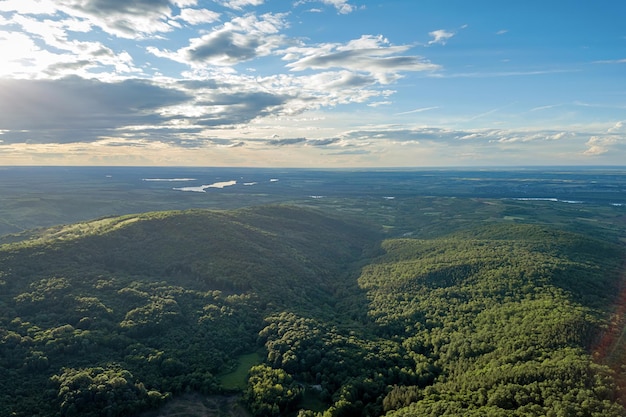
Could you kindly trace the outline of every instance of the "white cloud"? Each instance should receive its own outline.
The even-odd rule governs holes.
[[[368,73],[375,77],[380,84],[388,84],[396,80],[400,77],[399,73],[403,71],[433,71],[439,69],[439,66],[431,63],[419,56],[411,55],[398,55],[410,49],[408,45],[394,46],[390,45],[386,39],[381,36],[364,35],[360,38],[344,44],[329,43],[311,47],[306,46],[286,48],[283,60],[292,61],[287,66],[295,71],[302,71],[308,69],[321,69],[342,68],[361,73]]]
[[[626,130],[622,121],[619,121],[606,130],[606,134],[600,134],[592,136],[590,138],[586,143],[587,148],[582,154],[586,156],[597,156],[609,153],[613,147],[619,144],[626,145],[625,133],[626,135]]]
[[[0,11],[14,11],[21,14],[54,14],[58,8],[55,2],[52,0],[26,1],[22,0],[4,0],[0,2]]]
[[[169,32],[176,27],[167,22],[171,17],[170,0],[132,0],[120,1],[98,0],[57,0],[57,9],[69,15],[88,20],[94,25],[108,33],[122,38],[139,39],[152,36],[156,34]]]
[[[571,132],[560,132],[556,133],[549,135],[546,136],[546,139],[551,140],[561,140],[566,138],[576,136]]]
[[[540,130],[475,129],[469,130],[428,127],[405,128],[391,125],[377,125],[325,135],[325,130],[311,130],[312,126],[325,121],[307,115],[299,125],[307,125],[296,128],[289,123],[282,126],[262,123],[251,123],[245,131],[226,128],[221,130],[208,126],[205,130],[176,128],[174,124],[157,129],[153,127],[136,125],[136,131],[127,128],[102,134],[100,139],[90,144],[80,143],[25,143],[16,141],[9,135],[9,142],[2,145],[5,160],[21,161],[18,156],[49,155],[53,152],[66,155],[67,160],[85,161],[86,156],[99,157],[120,153],[145,157],[144,163],[179,164],[183,161],[199,161],[214,158],[228,165],[244,165],[260,158],[270,158],[276,166],[294,166],[295,160],[307,167],[313,161],[317,165],[406,166],[418,163],[424,166],[454,164],[479,165],[490,164],[501,165],[503,160],[518,165],[553,163],[557,154],[561,161],[583,162],[582,157],[610,158],[605,146],[615,146],[614,139],[598,133],[591,138],[580,132],[563,132]],[[589,149],[585,154],[575,152],[575,148],[586,145]],[[328,161],[324,156],[341,158]],[[559,136],[564,140],[554,140]],[[301,118],[292,118],[292,122]]]
[[[226,7],[236,10],[240,10],[245,7],[252,6],[259,6],[263,4],[265,0],[228,0],[226,1],[219,1],[219,3]]]
[[[439,108],[439,106],[430,106],[432,107],[418,108],[413,110],[397,113],[395,114],[398,115],[404,115],[408,114],[419,113],[427,111],[434,110]]]
[[[598,156],[609,152],[611,146],[617,142],[618,138],[614,136],[604,136],[606,137],[598,136],[593,136],[586,142],[587,150],[583,151],[583,155],[588,156]]]
[[[219,20],[220,14],[216,12],[205,9],[200,9],[182,8],[179,14],[176,18],[184,21],[192,25],[196,25],[206,23],[212,23]]]
[[[356,6],[349,3],[348,0],[300,0],[295,3],[296,6],[308,3],[316,2],[331,6],[335,8],[339,14],[348,14],[356,10]],[[318,11],[318,9],[313,9],[310,11]]]
[[[349,4],[347,0],[322,0],[322,3],[335,7],[339,14],[347,14],[353,12],[356,8],[356,7],[350,4]]]
[[[553,150],[583,162],[584,156],[602,156],[593,163],[619,160],[624,148],[623,106],[601,88],[594,95],[576,94],[581,102],[571,102],[572,97],[545,95],[542,103],[512,93],[509,100],[518,102],[505,112],[498,94],[473,95],[466,86],[491,88],[483,78],[500,77],[497,85],[507,85],[506,77],[555,74],[578,71],[576,67],[556,68],[560,64],[517,67],[514,53],[509,64],[472,57],[471,63],[459,56],[438,55],[447,70],[419,55],[417,49],[437,55],[434,46],[446,44],[467,26],[431,31],[426,41],[416,42],[416,33],[403,31],[398,45],[383,35],[372,35],[365,31],[391,31],[388,26],[364,27],[353,24],[356,17],[375,23],[376,11],[364,9],[351,0],[294,0],[282,3],[257,0],[0,0],[0,49],[3,53],[0,68],[0,128],[3,150],[18,144],[46,145],[52,143],[81,144],[85,149],[97,142],[104,147],[161,146],[173,152],[180,149],[219,147],[244,152],[281,147],[310,158],[312,149],[332,149],[346,158],[334,162],[351,161],[350,155],[416,164],[415,155],[457,155],[498,162],[517,152],[533,163],[543,155],[548,162]],[[325,17],[307,12],[323,12],[334,22],[345,23],[340,33],[319,23]],[[426,121],[440,128],[409,125],[376,125],[392,117],[393,123]],[[287,11],[293,4],[304,5],[298,12],[259,14],[259,10]],[[545,129],[505,129],[507,121],[517,126],[553,126]],[[476,36],[494,37],[508,32],[496,29]],[[557,92],[561,76],[552,78],[556,83],[545,92]],[[623,64],[623,58],[596,63]],[[590,71],[605,68],[598,65],[583,68]],[[497,129],[468,129],[480,125]],[[567,120],[577,123],[568,131]],[[357,11],[364,16],[343,16]],[[543,77],[533,77],[538,86]],[[329,36],[343,36],[331,42]],[[447,92],[438,97],[436,89]],[[583,103],[595,99],[598,104]],[[267,142],[276,133],[275,142]]]
[[[451,32],[441,29],[442,30],[437,30],[429,32],[429,34],[433,39],[427,43],[430,45],[435,44],[438,44],[445,45],[447,41],[455,35],[455,33]]]
[[[0,68],[0,76],[24,76],[32,72],[38,72],[51,62],[56,62],[55,55],[48,52],[38,47],[32,38],[24,33],[14,32],[0,32],[0,48],[3,62]]]
[[[443,73],[436,73],[432,75],[434,77],[445,78],[484,78],[507,77],[514,77],[536,75],[543,75],[578,72],[578,70],[566,69],[548,69],[544,70],[511,71],[493,72],[464,72],[441,74]]]
[[[393,102],[391,101],[385,100],[387,101],[382,101],[372,102],[367,105],[370,107],[376,107],[385,106],[393,104]]]
[[[147,51],[153,55],[174,60],[194,67],[207,65],[230,66],[242,62],[248,61],[261,56],[266,56],[270,54],[281,45],[283,37],[277,33],[287,25],[284,14],[265,14],[259,17],[251,14],[241,17],[237,17],[218,28],[213,30],[201,37],[190,39],[189,45],[174,52],[159,49],[155,47],[148,47]]]
[[[348,71],[328,71],[307,76],[295,77],[292,79],[301,86],[297,96],[316,108],[322,106],[335,106],[339,104],[356,103],[363,103],[373,97],[381,96],[381,92],[367,87],[372,86],[376,80],[368,76],[361,76]]]
[[[626,128],[623,121],[618,121],[615,125],[608,129],[608,132],[611,133],[622,132],[623,130],[626,134]]]
[[[31,78],[59,77],[66,74],[79,75],[88,77],[91,69],[98,68],[100,76],[105,77],[105,67],[110,74],[137,73],[142,72],[134,66],[132,58],[129,53],[124,51],[116,53],[100,42],[94,41],[81,41],[74,39],[70,39],[70,33],[83,32],[89,31],[90,25],[84,21],[71,18],[55,20],[48,19],[38,20],[28,15],[14,15],[11,20],[12,24],[21,27],[21,32],[0,32],[0,43],[7,43],[3,49],[5,63],[0,70],[0,74],[4,73],[22,77]],[[23,64],[28,61],[28,65]]]
[[[535,107],[529,110],[529,112],[531,112],[547,110],[559,107],[561,106],[560,104],[557,104],[553,105],[547,105]]]
[[[594,63],[599,64],[622,64],[626,63],[626,58],[623,59],[607,60],[594,61]]]
[[[196,6],[198,2],[197,0],[173,0],[172,3],[177,7],[182,8],[180,9],[187,7]]]
[[[65,40],[66,38],[66,34],[64,30],[64,26],[60,21],[44,20],[40,20],[22,15],[17,14],[11,19],[11,23],[21,26],[24,31],[33,35],[36,35],[46,42],[52,41]]]

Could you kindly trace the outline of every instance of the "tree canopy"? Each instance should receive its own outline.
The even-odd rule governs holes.
[[[415,237],[385,237],[377,226],[305,208],[272,206],[230,211],[189,210],[114,217],[52,229],[33,239],[0,246],[0,416],[126,416],[159,406],[182,392],[232,393],[233,387],[222,387],[221,376],[236,369],[240,356],[259,351],[262,363],[251,365],[240,397],[254,416],[429,416],[452,415],[483,416],[624,416],[619,372],[593,357],[603,333],[610,330],[610,304],[617,298],[623,247],[614,241],[539,224],[490,223],[473,225],[441,236]]]

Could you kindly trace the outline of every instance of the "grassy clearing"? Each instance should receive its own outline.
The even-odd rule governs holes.
[[[229,390],[241,390],[245,389],[247,382],[247,376],[249,371],[252,366],[262,363],[262,357],[259,352],[254,352],[243,355],[238,358],[238,366],[231,372],[221,375],[220,382],[223,388]]]

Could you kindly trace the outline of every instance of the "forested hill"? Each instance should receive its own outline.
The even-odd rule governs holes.
[[[256,350],[258,333],[268,312],[299,310],[330,314],[335,292],[344,290],[343,280],[351,263],[362,258],[364,250],[376,243],[378,234],[371,228],[338,220],[314,211],[278,206],[232,211],[207,211],[161,212],[102,219],[48,230],[37,239],[0,247],[0,415],[121,415],[158,404],[167,394],[186,391],[219,392],[218,375],[234,363],[238,355]]]
[[[142,282],[154,283],[164,280],[169,284],[199,291],[216,290],[259,293],[264,299],[301,305],[307,292],[318,302],[320,294],[330,291],[334,280],[330,278],[349,266],[352,261],[360,259],[365,248],[376,245],[378,234],[374,228],[324,215],[317,211],[298,209],[286,206],[272,206],[230,211],[197,210],[158,212],[109,218],[66,226],[40,233],[40,237],[24,243],[6,247],[6,252],[20,271],[20,276],[38,277],[42,274],[49,275],[79,277],[81,285],[93,285],[93,279],[129,279],[140,278]],[[298,293],[287,297],[287,292],[298,289]],[[20,278],[19,284],[23,285],[27,282]]]
[[[383,239],[377,228],[303,208],[272,206],[229,211],[198,210],[150,213],[109,218],[50,229],[30,240],[0,246],[0,416],[129,416],[158,407],[184,393],[237,393],[253,415],[336,416],[543,415],[625,416],[614,372],[601,363],[598,347],[617,293],[623,248],[614,243],[535,225],[493,224],[433,239]]]
[[[386,254],[365,268],[359,279],[360,286],[367,290],[370,301],[369,313],[376,323],[380,336],[398,341],[416,363],[418,383],[394,385],[383,400],[384,409],[394,416],[485,415],[584,416],[625,415],[611,371],[591,360],[606,323],[606,308],[615,295],[623,249],[577,234],[561,232],[538,226],[514,225],[497,225],[433,240],[399,239],[384,242]]]

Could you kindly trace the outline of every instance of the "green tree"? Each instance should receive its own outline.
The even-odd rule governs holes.
[[[62,373],[51,378],[58,387],[58,398],[61,415],[69,417],[75,416],[112,417],[127,415],[147,408],[156,406],[166,398],[158,392],[146,390],[142,383],[134,381],[133,375],[126,370],[114,368],[91,368],[77,369],[65,368]]]
[[[256,365],[251,368],[249,374],[248,385],[242,396],[255,416],[263,417],[276,416],[288,410],[291,410],[301,397],[302,391],[301,387],[282,369],[274,369],[266,365]]]

